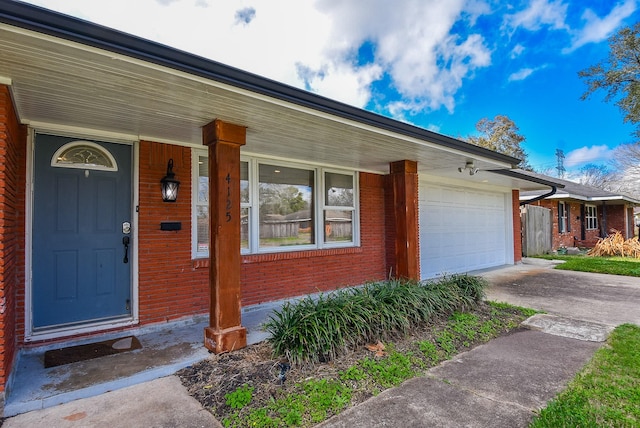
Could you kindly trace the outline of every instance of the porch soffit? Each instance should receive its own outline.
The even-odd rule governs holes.
[[[420,173],[518,188],[512,180],[490,174],[481,177],[458,173],[457,168],[472,158],[479,169],[511,168],[509,164],[467,153],[429,141],[403,135],[227,85],[200,77],[110,52],[3,24],[0,24],[0,74],[4,81],[9,81],[20,120],[28,124],[43,124],[131,136],[139,139],[201,146],[201,127],[215,118],[247,127],[247,143],[242,152],[387,174],[389,162],[404,159],[417,160]],[[529,182],[528,190],[547,188]]]

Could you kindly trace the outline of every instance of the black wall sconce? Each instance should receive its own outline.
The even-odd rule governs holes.
[[[175,174],[173,171],[173,159],[169,159],[167,167],[167,173],[165,177],[161,179],[162,191],[162,197],[164,202],[175,202],[177,198],[177,194],[180,182],[174,178]]]

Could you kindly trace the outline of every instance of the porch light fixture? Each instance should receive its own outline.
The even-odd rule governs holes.
[[[167,172],[166,176],[161,179],[162,191],[162,197],[164,202],[175,202],[177,198],[177,194],[180,182],[174,178],[175,174],[173,171],[173,159],[169,159],[167,167]]]
[[[461,173],[467,170],[469,171],[469,175],[475,175],[480,170],[477,168],[475,168],[474,163],[473,161],[467,161],[464,167],[459,167],[458,170]]]

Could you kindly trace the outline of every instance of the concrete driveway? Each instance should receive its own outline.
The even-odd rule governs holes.
[[[522,264],[480,274],[492,284],[487,290],[487,299],[545,311],[547,313],[614,326],[626,323],[640,324],[640,278],[559,270],[552,269],[557,263],[540,259],[525,259]]]

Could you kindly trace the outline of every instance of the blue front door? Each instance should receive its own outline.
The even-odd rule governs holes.
[[[70,138],[40,134],[35,138],[32,261],[32,323],[34,331],[73,326],[131,317],[131,236],[128,226],[131,220],[131,146],[93,141],[80,141]]]

